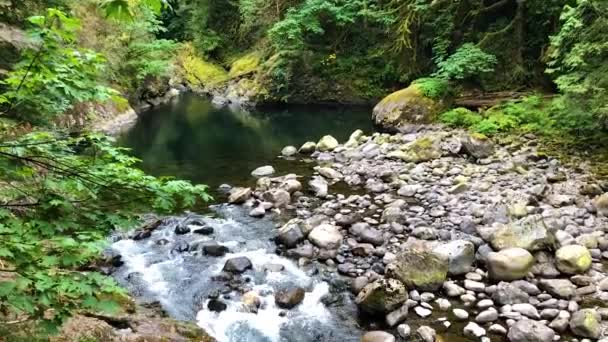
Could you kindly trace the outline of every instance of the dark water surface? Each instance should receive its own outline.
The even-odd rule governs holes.
[[[184,94],[173,102],[155,108],[141,115],[135,126],[120,137],[119,144],[133,149],[133,154],[143,160],[141,167],[147,172],[157,176],[173,176],[209,185],[212,190],[223,183],[238,185],[252,184],[251,171],[260,165],[271,164],[276,168],[278,173],[298,172],[297,163],[292,162],[287,163],[277,157],[284,146],[293,145],[297,147],[309,140],[316,141],[325,134],[331,134],[341,142],[345,141],[354,130],[361,129],[368,133],[372,131],[371,109],[354,107],[300,106],[281,108],[258,109],[248,112],[244,110],[215,106],[209,99],[191,94]]]

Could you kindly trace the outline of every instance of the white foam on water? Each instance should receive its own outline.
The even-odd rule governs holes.
[[[116,242],[111,247],[120,254],[122,260],[127,268],[128,273],[138,273],[142,275],[142,279],[145,283],[148,290],[159,296],[162,302],[163,296],[169,292],[168,285],[163,276],[163,272],[162,268],[167,265],[176,263],[176,260],[169,260],[149,265],[146,259],[147,252],[146,251],[147,246],[138,246],[134,240],[127,239]]]
[[[227,260],[236,257],[247,257],[252,262],[253,268],[257,271],[263,271],[264,265],[271,264],[280,264],[285,268],[279,272],[266,272],[264,284],[256,284],[252,289],[260,294],[261,305],[257,313],[243,312],[242,305],[238,299],[231,301],[226,301],[227,309],[219,313],[213,312],[207,309],[208,300],[204,304],[204,309],[197,313],[197,323],[220,342],[240,342],[251,336],[235,336],[235,327],[240,324],[247,326],[246,331],[254,330],[271,342],[279,342],[281,327],[292,319],[296,319],[303,323],[326,322],[331,319],[331,314],[320,300],[329,293],[329,285],[325,282],[316,284],[311,292],[307,292],[302,303],[290,311],[287,317],[281,317],[280,313],[284,311],[276,306],[274,299],[274,289],[272,285],[279,285],[286,282],[295,283],[303,287],[309,287],[314,281],[292,261],[268,252],[264,249],[257,250],[226,254],[212,268],[212,273],[219,273]]]

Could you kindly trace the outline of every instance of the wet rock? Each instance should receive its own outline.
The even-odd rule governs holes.
[[[590,338],[597,339],[600,337],[602,330],[600,323],[601,319],[600,315],[595,310],[591,309],[585,309],[577,311],[573,314],[569,324],[571,331],[577,336]]]
[[[301,220],[297,219],[292,219],[279,229],[278,233],[277,240],[288,248],[292,248],[305,239],[305,237],[300,227]]]
[[[556,266],[561,273],[572,274],[578,274],[586,272],[591,267],[592,259],[590,252],[586,247],[578,245],[568,245],[570,246],[565,246],[557,250],[555,255],[556,259]]]
[[[368,278],[364,276],[361,276],[354,279],[353,280],[351,286],[351,290],[354,294],[358,294],[369,282]]]
[[[503,225],[492,234],[491,241],[492,247],[496,250],[500,250],[508,248],[523,248],[529,251],[536,251],[545,249],[554,245],[554,238],[547,228],[542,218],[538,215],[534,215],[520,220],[510,224]]]
[[[417,334],[423,342],[435,342],[436,332],[434,329],[428,326],[420,326],[416,331]]]
[[[207,308],[211,311],[215,312],[219,312],[223,311],[227,309],[227,304],[226,304],[220,300],[216,299],[212,299],[208,301]]]
[[[222,245],[218,244],[210,244],[208,245],[204,245],[202,248],[204,254],[216,257],[224,256],[225,254],[229,252],[228,248]]]
[[[190,233],[191,229],[187,225],[183,224],[179,224],[181,225],[177,225],[174,230],[174,233],[178,235],[182,235]]]
[[[337,249],[341,245],[343,237],[338,227],[333,225],[327,224],[321,224],[313,229],[310,233],[308,237],[309,240],[318,247],[326,249]]]
[[[298,152],[297,148],[293,146],[287,146],[282,149],[281,154],[282,156],[289,157],[296,155]]]
[[[411,334],[411,329],[409,325],[405,324],[401,324],[397,327],[397,331],[400,337],[407,339]]]
[[[266,213],[266,212],[265,208],[261,205],[259,205],[253,209],[249,212],[249,216],[259,218],[259,217],[263,217]]]
[[[330,135],[326,135],[320,139],[316,146],[317,150],[322,152],[333,151],[339,144],[337,140],[333,137]]]
[[[364,334],[361,339],[361,342],[395,342],[395,338],[392,334],[382,331],[371,331]]]
[[[305,296],[305,290],[299,287],[291,288],[280,290],[275,294],[275,302],[278,307],[285,309],[290,309],[296,306],[302,302]]]
[[[309,181],[309,185],[313,193],[318,197],[323,198],[327,197],[328,193],[329,184],[328,183],[324,178],[320,177],[314,177]]]
[[[462,140],[462,146],[464,151],[471,156],[477,159],[489,158],[494,152],[494,148],[493,144],[489,138],[482,134],[475,133],[466,136]]]
[[[266,177],[274,174],[275,173],[275,169],[271,166],[269,165],[265,165],[267,166],[262,166],[257,168],[251,172],[251,175],[258,178],[262,177]]]
[[[564,279],[540,279],[539,284],[540,288],[546,291],[550,294],[564,299],[568,299],[574,296],[576,292],[576,287],[570,280]]]
[[[399,280],[410,289],[417,289],[425,291],[433,291],[439,289],[447,277],[448,267],[448,260],[445,258],[427,250],[421,250],[409,249],[397,255],[396,259],[387,266],[386,271],[387,276]]]
[[[526,250],[522,248],[508,248],[496,253],[494,251],[488,255],[486,260],[490,278],[497,280],[503,280],[510,281],[524,278],[531,269],[534,263],[534,257]]]
[[[302,190],[302,184],[296,179],[285,179],[279,186],[279,188],[284,190],[288,192],[290,194],[292,194],[298,191]]]
[[[383,245],[384,241],[383,233],[380,231],[374,228],[368,228],[363,230],[362,230],[359,235],[358,234],[360,240],[365,243],[369,243],[375,245],[375,246],[379,246]]]
[[[550,342],[554,340],[555,332],[544,324],[533,320],[524,319],[513,324],[510,328],[507,336],[510,342]]]
[[[201,235],[210,235],[214,233],[214,228],[209,226],[203,226],[203,227],[193,230],[193,233]]]
[[[246,293],[241,297],[241,301],[246,310],[246,311],[256,313],[258,309],[261,305],[261,299],[259,293],[255,291],[250,291]]]
[[[299,152],[299,153],[304,154],[309,154],[313,153],[316,149],[316,143],[314,142],[306,142],[300,147]]]
[[[393,311],[386,315],[385,321],[389,327],[393,327],[406,319],[408,315],[409,309],[409,307],[406,303],[399,308]]]
[[[356,299],[356,302],[363,311],[372,314],[386,314],[393,311],[399,307],[408,299],[407,291],[404,285],[399,280],[381,278],[365,286],[359,293]]]
[[[245,202],[250,198],[251,198],[252,192],[251,188],[242,188],[236,187],[238,188],[232,188],[229,195],[228,202],[232,204],[241,204]]]
[[[184,241],[179,241],[181,242],[178,242],[173,246],[172,251],[173,252],[181,253],[186,252],[188,251],[190,247],[188,243]]]
[[[242,273],[249,269],[250,269],[254,268],[250,260],[246,257],[236,257],[227,260],[223,268],[223,272],[224,271],[237,274]]]
[[[469,315],[468,312],[462,309],[455,308],[457,309],[453,309],[453,313],[456,318],[460,320],[464,320],[468,319]]]
[[[280,189],[272,189],[263,193],[262,197],[266,201],[271,203],[277,208],[281,208],[287,205],[291,202],[291,198],[290,194],[286,190]]]
[[[463,240],[456,240],[443,244],[442,244],[435,248],[434,252],[448,259],[448,275],[461,275],[470,271],[472,265],[475,260],[475,247],[473,243]]]
[[[479,323],[484,323],[493,322],[497,320],[498,318],[498,313],[495,308],[490,308],[481,312],[476,316],[475,321]]]

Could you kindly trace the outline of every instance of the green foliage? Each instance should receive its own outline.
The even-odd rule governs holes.
[[[429,98],[436,99],[440,99],[444,97],[448,94],[450,90],[449,86],[449,82],[444,79],[438,78],[424,78],[418,79],[412,82],[412,84],[417,85],[420,90],[424,96]]]
[[[440,60],[437,64],[438,70],[432,75],[435,77],[453,80],[463,80],[470,79],[484,73],[489,73],[493,71],[497,61],[495,56],[487,53],[477,46],[471,43],[467,43],[460,47],[457,51],[444,60]]]
[[[568,96],[568,100],[582,106],[608,126],[608,62],[608,19],[606,15],[608,11],[608,2],[595,0],[578,0],[574,6],[565,6],[561,16],[562,25],[560,31],[555,35],[551,37],[551,47],[547,71],[551,75],[555,77],[555,83],[562,92]]]
[[[439,116],[440,121],[450,126],[455,127],[469,127],[474,126],[480,123],[483,119],[481,115],[477,113],[465,108],[459,107],[446,112]]]
[[[79,48],[76,44],[76,33],[80,26],[79,21],[69,17],[62,11],[50,8],[44,16],[35,16],[28,19],[33,27],[29,33],[36,43],[36,47],[27,49],[23,54],[22,59],[1,83],[7,89],[0,97],[0,104],[4,105],[6,112],[30,121],[44,121],[50,117],[68,111],[74,103],[93,101],[105,101],[115,92],[110,88],[97,84],[97,80],[104,70],[105,58],[91,50]]]
[[[100,7],[104,10],[106,17],[123,21],[134,20],[136,16],[134,13],[139,6],[145,6],[155,13],[159,14],[164,7],[167,6],[166,0],[100,0]]]
[[[89,135],[73,138],[46,132],[35,132],[13,140],[6,140],[0,143],[0,242],[0,263],[2,270],[12,276],[0,278],[0,311],[25,315],[31,318],[44,320],[54,327],[76,309],[113,310],[117,305],[110,299],[124,292],[111,279],[90,270],[89,266],[100,254],[107,242],[106,236],[115,229],[133,227],[138,221],[137,214],[153,210],[160,213],[168,213],[192,206],[199,200],[210,200],[205,187],[167,178],[154,178],[132,167],[138,160],[126,155],[124,149],[115,147],[109,138],[97,135]]]

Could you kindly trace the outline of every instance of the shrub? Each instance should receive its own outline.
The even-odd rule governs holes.
[[[440,121],[450,126],[455,127],[470,127],[478,124],[483,119],[481,115],[465,108],[459,107],[446,112],[440,115]]]
[[[471,43],[466,43],[460,47],[457,51],[444,60],[440,60],[437,64],[438,68],[437,72],[432,75],[435,77],[452,80],[463,80],[472,78],[480,74],[493,72],[494,68],[497,63],[497,59],[494,55],[487,53],[477,46]]]
[[[449,94],[449,82],[443,79],[439,78],[423,78],[415,80],[411,84],[417,85],[420,90],[424,96],[430,98],[435,99],[439,99]]]

